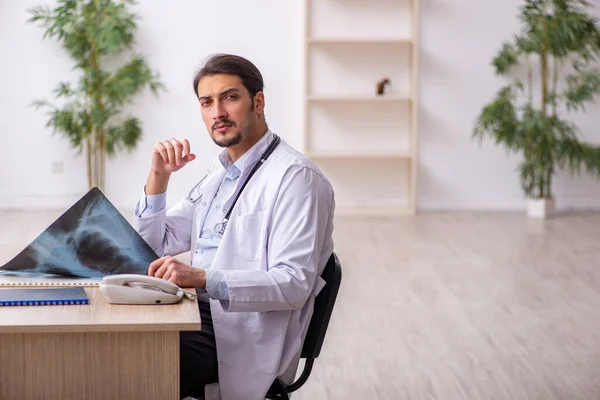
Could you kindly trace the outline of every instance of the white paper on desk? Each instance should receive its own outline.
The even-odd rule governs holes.
[[[0,267],[0,277],[5,276],[56,278],[100,278],[106,275],[121,274],[146,274],[149,264],[158,258],[156,254],[98,188],[93,188],[62,215],[21,252],[6,264]]]

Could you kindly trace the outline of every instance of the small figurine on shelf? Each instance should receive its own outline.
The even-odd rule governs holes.
[[[390,80],[387,77],[377,82],[377,95],[383,95],[385,91],[385,85],[390,84]]]

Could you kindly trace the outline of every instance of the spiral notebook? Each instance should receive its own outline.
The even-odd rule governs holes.
[[[0,287],[74,287],[98,286],[103,276],[118,274],[137,274],[146,275],[148,265],[159,257],[97,187],[89,191],[47,228],[32,242],[11,260],[0,267]]]
[[[83,287],[74,287],[70,288],[49,288],[35,289],[31,288],[23,289],[0,289],[0,307],[9,306],[29,306],[52,305],[76,305],[89,304],[89,299]]]

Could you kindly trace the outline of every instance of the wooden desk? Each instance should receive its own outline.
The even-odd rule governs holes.
[[[197,303],[184,298],[180,303],[172,305],[129,306],[108,304],[97,287],[86,287],[86,291],[90,299],[90,305],[0,307],[0,400],[43,399],[179,399],[179,331],[200,330],[200,319]]]

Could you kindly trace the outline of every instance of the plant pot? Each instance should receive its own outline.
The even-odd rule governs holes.
[[[555,213],[555,208],[554,199],[550,198],[529,198],[527,205],[527,214],[529,218],[544,219],[548,218]]]

